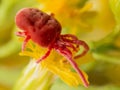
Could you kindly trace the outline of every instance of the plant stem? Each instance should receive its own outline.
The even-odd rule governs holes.
[[[50,87],[54,79],[54,74],[53,74],[47,70],[47,69],[43,67],[39,64],[37,64],[35,60],[31,60],[30,62],[23,72],[17,83],[14,88],[14,90],[49,90]]]

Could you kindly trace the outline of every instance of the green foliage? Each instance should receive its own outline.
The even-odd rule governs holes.
[[[120,0],[109,0],[110,2],[110,6],[116,20],[119,25],[120,23]]]

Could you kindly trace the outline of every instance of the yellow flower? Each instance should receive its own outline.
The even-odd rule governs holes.
[[[80,38],[85,40],[88,41],[95,41],[99,40],[103,38],[109,34],[110,34],[113,29],[115,25],[115,20],[109,6],[109,0],[75,0],[70,0],[68,3],[68,0],[53,0],[51,4],[51,0],[44,0],[46,1],[40,0],[36,0],[40,2],[39,8],[42,10],[46,12],[50,12],[54,13],[56,18],[59,20],[63,27],[62,33],[68,33],[76,35]],[[116,1],[120,2],[118,1],[120,0],[110,0],[110,1],[114,1],[113,4],[117,2]],[[118,11],[120,10],[116,8],[117,12]],[[120,20],[120,19],[116,19],[119,20]],[[119,15],[118,13],[117,15]],[[107,26],[106,24],[107,22]]]
[[[79,34],[80,33],[84,31],[79,29],[85,29],[88,33],[88,29],[87,31],[88,27],[90,32],[91,31],[90,29],[91,27],[87,20],[86,19],[86,15],[88,18],[87,14],[92,14],[90,13],[89,13],[91,8],[92,8],[92,4],[90,3],[86,3],[86,4],[84,3],[88,0],[83,1],[85,0],[72,0],[68,2],[68,0],[53,0],[51,4],[51,0],[41,1],[43,0],[37,0],[40,4],[38,8],[42,9],[43,11],[48,12],[54,13],[56,18],[59,20],[63,27],[67,28],[69,32],[69,33],[76,34],[77,34],[79,30]],[[94,13],[95,12],[91,13],[94,14]],[[74,24],[73,22],[74,20]]]
[[[72,68],[71,66],[64,57],[63,57],[57,53],[55,52],[57,51],[52,50],[51,54],[44,60],[43,61],[39,63],[43,68],[47,68],[50,72],[52,72],[58,76],[65,82],[69,85],[72,86],[77,86],[81,84],[82,84],[84,83],[80,80],[82,79],[78,77],[80,76],[74,71],[70,69]],[[46,48],[43,48],[35,44],[30,40],[27,44],[25,50],[19,54],[22,55],[29,56],[35,59],[36,60],[37,60],[42,56],[45,54]],[[88,78],[87,74],[83,71],[82,70],[83,75],[84,75],[87,82],[88,84],[89,82],[88,83]]]

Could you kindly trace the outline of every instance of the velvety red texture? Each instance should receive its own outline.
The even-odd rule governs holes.
[[[37,9],[30,8],[28,9],[29,8],[25,9],[27,8],[21,10],[17,13],[16,18],[16,23],[19,28],[23,30],[28,34],[25,35],[30,36],[31,39],[36,43],[43,47],[46,47],[50,45],[52,41],[53,43],[60,35],[61,30],[61,26],[59,22],[51,15],[51,16]]]

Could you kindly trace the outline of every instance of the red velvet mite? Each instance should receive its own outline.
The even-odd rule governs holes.
[[[48,51],[41,57],[40,58],[37,62],[38,63],[43,60],[47,57],[48,57],[52,49],[54,49],[59,53],[66,58],[75,70],[79,75],[82,81],[87,88],[88,84],[88,83],[85,78],[82,72],[79,68],[74,60],[76,58],[78,58],[86,54],[89,49],[88,45],[83,41],[78,39],[76,36],[69,34],[61,35],[61,26],[59,22],[54,18],[52,14],[50,15],[47,14],[43,12],[38,9],[32,8],[25,8],[21,10],[17,13],[15,20],[16,24],[22,31],[20,31],[16,33],[18,36],[25,37],[25,38],[24,42],[22,46],[22,49],[23,51],[26,45],[26,44],[30,39],[40,46],[46,48],[48,48]],[[80,55],[74,56],[72,55],[72,51],[74,51],[78,52],[78,49],[80,45],[84,47],[85,49]]]

